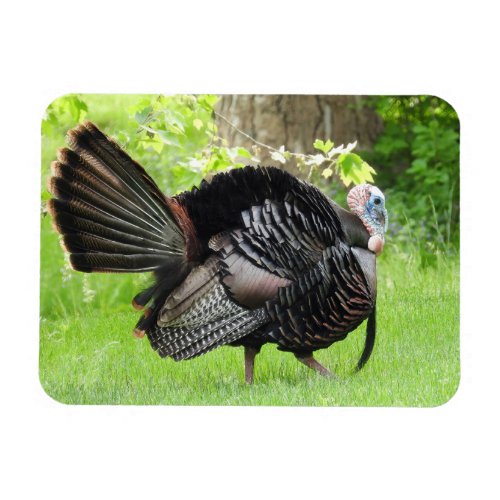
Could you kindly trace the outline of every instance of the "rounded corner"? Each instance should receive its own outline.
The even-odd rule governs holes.
[[[457,107],[448,100],[436,94],[423,94],[426,96],[437,99],[441,101],[451,108],[451,109],[455,114],[457,118],[459,127],[460,130],[460,124],[461,126],[460,120],[460,116],[457,110]]]
[[[41,376],[40,372],[39,370],[38,376],[38,380],[43,393],[51,400],[56,403],[61,405],[68,406],[72,404],[62,400],[58,399],[53,395],[50,392],[46,386],[45,386]]]
[[[61,94],[51,98],[50,103],[49,101],[43,109],[41,115],[41,124],[43,124],[43,122],[47,114],[47,112],[52,105],[57,101],[62,98],[73,95],[75,93],[70,92],[66,92],[66,93]]]
[[[433,409],[441,408],[449,403],[455,398],[459,391],[461,384],[461,372],[459,372],[455,387],[453,391],[447,399],[435,405],[431,406],[429,407]]]

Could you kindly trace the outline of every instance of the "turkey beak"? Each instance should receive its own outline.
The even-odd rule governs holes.
[[[384,234],[387,230],[388,226],[388,215],[387,210],[384,208],[376,211],[376,218],[379,225],[384,228]]]

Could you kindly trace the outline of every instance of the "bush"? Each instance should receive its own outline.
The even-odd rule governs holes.
[[[364,156],[374,165],[378,172],[377,182],[386,192],[392,220],[390,230],[401,242],[417,245],[425,262],[426,254],[436,251],[455,251],[458,245],[459,236],[459,120],[450,104],[437,97],[431,96],[383,97],[370,98],[369,104],[373,105],[384,121],[384,131],[377,141],[372,151],[365,152]]]

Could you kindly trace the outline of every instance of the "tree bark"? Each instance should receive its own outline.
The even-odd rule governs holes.
[[[297,95],[224,95],[216,107],[216,111],[226,118],[239,129],[251,136],[255,140],[277,149],[284,144],[286,150],[299,153],[314,153],[314,139],[331,140],[337,145],[358,141],[357,150],[370,150],[382,129],[382,121],[363,96]],[[217,123],[221,137],[227,139],[230,146],[243,146],[249,149],[256,145],[219,117]],[[257,155],[262,162],[269,162],[271,153],[264,148],[260,148]]]

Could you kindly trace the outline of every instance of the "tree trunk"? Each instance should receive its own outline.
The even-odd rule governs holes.
[[[358,141],[357,150],[370,150],[382,128],[382,120],[368,104],[366,98],[361,96],[297,95],[224,95],[215,110],[236,127],[257,141],[277,149],[284,144],[286,150],[299,153],[314,153],[313,143],[316,139],[331,140],[337,145]],[[228,140],[229,146],[243,146],[249,149],[256,144],[239,132],[218,116],[217,123],[221,136]],[[257,154],[261,162],[269,164],[277,163],[270,159],[270,152],[264,148],[259,148]]]

